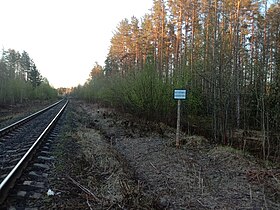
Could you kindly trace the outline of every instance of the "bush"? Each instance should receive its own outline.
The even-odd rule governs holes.
[[[173,97],[173,88],[180,88],[184,87],[187,76],[181,77],[173,77],[176,78],[181,78],[171,82],[161,78],[154,69],[154,65],[148,63],[141,71],[132,71],[125,76],[121,76],[117,74],[108,76],[101,75],[92,79],[93,80],[87,82],[83,87],[76,88],[75,95],[90,102],[99,101],[121,109],[124,111],[132,113],[138,116],[144,117],[150,120],[154,120],[168,122],[174,121],[176,117],[177,104]],[[188,100],[183,102],[183,107],[187,107],[197,113],[201,106],[200,95],[195,91],[190,93]]]

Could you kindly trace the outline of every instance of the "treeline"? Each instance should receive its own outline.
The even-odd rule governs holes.
[[[2,49],[2,55],[0,59],[0,104],[12,104],[25,102],[29,100],[39,99],[42,100],[49,99],[53,98],[57,96],[56,90],[49,85],[47,79],[43,78],[36,66],[34,62],[30,57],[27,52],[24,51],[21,53],[12,49],[6,50]]]
[[[111,46],[103,69],[99,76],[92,76],[84,86],[77,89],[79,93],[89,100],[95,99],[104,100],[138,114],[155,119],[159,118],[163,120],[174,118],[173,112],[175,104],[172,100],[172,88],[187,88],[190,94],[185,106],[188,113],[185,118],[191,124],[202,116],[211,127],[213,139],[229,143],[233,137],[236,129],[261,131],[262,137],[263,157],[269,156],[269,148],[273,147],[274,151],[280,151],[280,141],[278,137],[271,139],[272,133],[279,133],[280,113],[279,109],[280,103],[280,2],[269,5],[267,1],[251,0],[155,0],[150,13],[139,19],[133,17],[120,22],[111,40]]]

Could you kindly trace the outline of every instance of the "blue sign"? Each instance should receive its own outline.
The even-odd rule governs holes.
[[[183,89],[175,89],[174,92],[174,99],[183,100],[185,100],[187,97],[187,90]]]

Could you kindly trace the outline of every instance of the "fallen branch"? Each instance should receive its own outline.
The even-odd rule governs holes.
[[[89,195],[91,195],[94,199],[95,201],[101,203],[101,201],[95,194],[85,187],[79,183],[69,176],[67,176],[68,180],[69,178],[73,183],[74,184],[81,189],[81,190]]]
[[[155,169],[158,174],[161,172],[155,167],[155,165],[151,162],[149,162],[151,166]]]
[[[91,210],[93,210],[93,207],[92,209],[90,202],[89,204],[88,195],[87,197],[87,204],[90,209]]]
[[[202,203],[202,200],[201,202],[198,198],[196,201],[202,206],[205,208],[210,208],[210,206]]]
[[[279,186],[280,186],[280,182],[277,177],[273,174],[272,175],[272,176],[278,185]]]

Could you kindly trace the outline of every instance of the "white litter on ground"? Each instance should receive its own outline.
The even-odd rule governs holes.
[[[55,195],[54,191],[53,191],[50,189],[48,189],[47,194],[49,196],[54,196]]]

